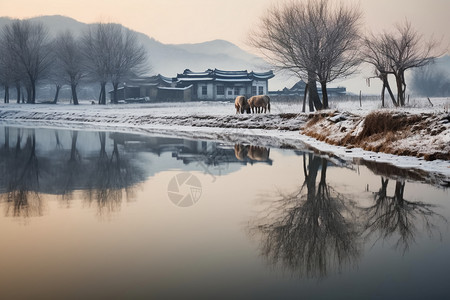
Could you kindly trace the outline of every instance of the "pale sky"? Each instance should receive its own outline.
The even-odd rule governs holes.
[[[146,34],[164,43],[195,43],[218,39],[224,39],[234,43],[243,48],[249,50],[246,42],[249,30],[256,25],[259,17],[273,4],[290,0],[124,0],[120,1],[108,0],[0,0],[0,15],[18,18],[26,18],[43,15],[52,15],[56,14],[68,16],[82,22],[91,23],[100,21],[120,23],[132,29]],[[402,21],[406,18],[426,36],[433,34],[436,38],[444,40],[446,45],[450,45],[450,0],[343,0],[352,3],[359,3],[364,14],[364,23],[372,31],[391,28],[394,23]]]

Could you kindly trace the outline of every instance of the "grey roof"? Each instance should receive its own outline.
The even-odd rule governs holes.
[[[267,80],[274,77],[273,71],[272,70],[265,72],[248,72],[247,70],[233,71],[228,71],[216,69],[209,69],[203,72],[194,72],[186,68],[182,74],[177,74],[177,79],[179,82],[196,81],[211,81],[228,82],[235,81],[246,82],[250,82],[253,80]]]

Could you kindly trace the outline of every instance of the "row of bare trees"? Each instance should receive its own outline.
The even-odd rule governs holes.
[[[61,33],[55,38],[51,38],[48,30],[43,24],[26,20],[16,20],[6,25],[0,30],[0,82],[5,88],[4,102],[9,103],[9,87],[15,87],[17,91],[17,102],[20,103],[22,86],[24,87],[27,95],[27,103],[36,103],[36,85],[38,81],[46,81],[56,84],[56,94],[53,102],[57,103],[59,90],[64,84],[71,87],[73,104],[78,105],[77,88],[81,80],[100,83],[101,91],[99,98],[99,104],[106,104],[106,84],[110,81],[114,88],[113,103],[117,103],[117,91],[119,83],[143,71],[146,64],[147,54],[142,45],[139,44],[136,33],[125,28],[119,24],[107,23],[100,23],[90,26],[87,31],[79,37],[69,31]],[[25,98],[22,93],[22,102]]]
[[[387,89],[395,106],[405,106],[405,93],[406,89],[405,72],[410,69],[425,66],[438,56],[436,42],[424,42],[422,37],[411,25],[407,20],[404,24],[396,25],[394,32],[385,32],[378,35],[372,34],[365,36],[361,33],[361,25],[362,14],[359,6],[346,5],[340,2],[325,0],[295,0],[270,8],[252,33],[250,39],[250,44],[261,50],[262,54],[277,68],[294,74],[307,83],[303,105],[303,111],[305,111],[306,95],[308,94],[310,111],[328,108],[327,83],[339,78],[344,78],[354,73],[359,65],[364,62],[374,66],[376,77],[383,81],[382,93],[383,105],[385,88]],[[398,94],[395,98],[389,83],[389,75],[394,75]],[[322,101],[318,95],[317,82],[322,86]]]

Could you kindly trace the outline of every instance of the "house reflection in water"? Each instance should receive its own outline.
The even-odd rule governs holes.
[[[201,170],[214,175],[220,175],[237,170],[240,165],[259,163],[273,164],[267,148],[248,146],[247,156],[243,159],[236,156],[233,146],[210,141],[200,141],[178,138],[143,136],[134,134],[41,129],[30,129],[5,127],[0,129],[0,185],[0,202],[6,202],[6,215],[27,217],[43,215],[44,205],[41,194],[57,195],[68,204],[75,198],[74,191],[83,192],[83,198],[89,205],[96,204],[99,214],[118,211],[123,200],[133,200],[135,186],[162,170],[143,160],[143,154],[153,153],[160,156],[164,153],[171,153],[172,158],[186,165],[194,164],[188,168]]]
[[[134,152],[137,151],[157,154],[160,155],[165,152],[171,152],[173,157],[187,165],[193,163],[202,163],[208,166],[216,166],[225,164],[236,163],[244,165],[258,163],[265,163],[272,165],[272,161],[269,156],[270,152],[270,148],[251,145],[234,144],[234,148],[230,145],[220,143],[212,141],[190,140],[181,138],[163,137],[153,137],[125,134],[119,133],[115,133],[110,135],[116,142],[124,146],[125,150]]]

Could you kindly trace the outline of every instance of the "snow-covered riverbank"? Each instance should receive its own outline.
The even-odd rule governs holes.
[[[430,177],[438,176],[443,185],[448,184],[450,177],[450,161],[439,159],[427,161],[422,157],[394,155],[363,150],[355,147],[331,145],[299,133],[308,120],[308,114],[298,114],[301,108],[299,103],[274,103],[271,113],[266,115],[234,115],[234,104],[227,102],[214,103],[208,102],[193,102],[165,104],[159,103],[143,105],[112,105],[102,106],[86,104],[71,106],[66,104],[52,105],[20,105],[14,104],[0,105],[0,125],[7,125],[49,127],[91,130],[108,130],[210,139],[263,145],[272,147],[301,148],[307,147],[339,158],[345,161],[363,160],[389,163],[402,168],[420,170],[428,172]],[[396,147],[410,147],[421,144],[423,154],[427,150],[434,151],[438,148],[445,152],[450,148],[450,122],[440,122],[445,114],[444,110],[450,101],[443,98],[440,104],[426,108],[408,109],[408,113],[434,117],[439,126],[439,133],[432,135],[433,129],[417,130],[416,136],[407,142],[399,143]],[[331,138],[341,136],[344,132],[342,126],[346,127],[345,131],[356,131],[361,121],[355,121],[353,130],[349,121],[363,117],[376,108],[376,103],[364,103],[360,108],[358,102],[331,103],[335,109],[352,111],[343,115],[352,116],[338,122],[325,118],[316,123],[314,131],[326,133]]]

